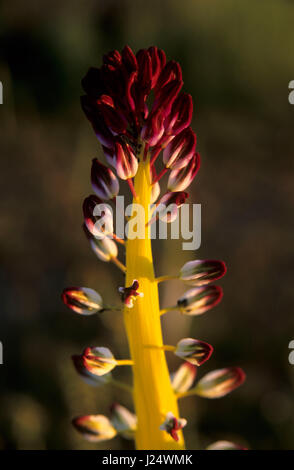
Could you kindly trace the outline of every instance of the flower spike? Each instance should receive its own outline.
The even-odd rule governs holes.
[[[179,431],[185,427],[187,423],[187,420],[182,418],[176,418],[173,414],[172,412],[168,412],[165,421],[160,425],[160,429],[167,432],[167,433],[171,435],[174,440],[177,441],[179,440],[178,431]]]
[[[102,297],[94,290],[89,288],[83,287],[69,287],[64,289],[62,295],[62,299],[65,305],[75,312],[82,315],[92,315],[98,312],[102,312],[104,309]]]
[[[208,343],[191,338],[184,338],[178,342],[174,353],[179,357],[185,360],[194,365],[199,366],[206,362],[210,358],[213,351],[213,347]]]

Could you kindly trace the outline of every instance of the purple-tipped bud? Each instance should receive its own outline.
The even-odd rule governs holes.
[[[152,79],[151,86],[152,90],[155,87],[162,69],[165,64],[165,55],[163,51],[159,51],[157,47],[150,47],[148,50],[151,59],[152,69]],[[164,64],[162,64],[161,60],[161,56],[164,60]]]
[[[96,386],[100,386],[108,383],[111,381],[112,377],[110,372],[102,376],[99,376],[91,373],[87,368],[85,364],[85,359],[83,355],[73,355],[72,358],[73,364],[78,374],[79,374],[83,381],[89,385]]]
[[[164,117],[160,108],[158,111],[150,114],[146,122],[143,126],[141,133],[141,137],[145,142],[149,144],[150,147],[155,146],[160,140],[163,135],[164,131]]]
[[[157,200],[160,194],[160,190],[161,191],[159,182],[157,182],[152,184],[151,197],[151,204],[155,203]],[[156,171],[154,165],[150,166],[151,180],[153,182],[156,176]]]
[[[172,170],[169,176],[168,181],[167,187],[169,191],[182,191],[186,189],[191,183],[195,177],[200,167],[200,157],[199,153],[195,153],[195,154],[185,167],[178,169]]]
[[[106,237],[102,238],[98,238],[90,233],[85,224],[83,226],[84,232],[90,243],[92,249],[96,255],[101,261],[108,262],[117,257],[118,253],[118,249],[116,243],[111,239]]]
[[[189,362],[184,362],[171,377],[171,382],[173,390],[177,393],[182,393],[188,391],[192,386],[194,381],[197,374],[197,367]]]
[[[135,71],[137,71],[138,67],[136,56],[134,54],[132,50],[129,46],[125,46],[123,50],[122,51],[122,56],[121,54],[123,64],[126,68],[127,72],[130,74]]]
[[[181,269],[179,278],[189,285],[197,286],[208,284],[217,280],[224,276],[226,272],[226,266],[224,262],[217,260],[196,260],[185,263]]]
[[[176,347],[175,354],[176,355],[194,365],[199,366],[206,362],[210,358],[213,351],[213,347],[208,343],[191,338],[184,338],[178,342]]]
[[[231,367],[212,371],[205,375],[197,384],[194,390],[197,395],[207,398],[211,398],[211,399],[223,397],[241,385],[245,380],[246,376],[244,372],[241,368],[237,367]]]
[[[62,299],[65,305],[75,312],[82,315],[92,315],[98,312],[103,310],[103,301],[101,296],[94,290],[89,288],[81,287],[69,287],[64,289],[62,295]]]
[[[163,152],[163,162],[167,168],[174,169],[172,170],[180,169],[187,166],[187,164],[194,154],[196,145],[196,135],[189,126],[187,129],[185,129],[174,138],[166,147]]]
[[[193,288],[189,290],[178,300],[177,304],[182,313],[188,315],[198,315],[202,314],[215,306],[221,301],[223,294],[221,287],[213,285],[207,285],[209,286],[197,287]]]
[[[191,95],[185,93],[181,93],[176,99],[173,104],[170,114],[166,118],[164,123],[165,129],[166,134],[174,136],[178,134],[190,125],[192,117],[193,111],[193,103]]]
[[[82,434],[85,439],[91,442],[100,442],[111,439],[116,436],[117,433],[107,417],[103,415],[86,415],[84,416],[80,416],[73,419],[72,423],[75,428],[78,432]]]
[[[165,420],[160,426],[160,430],[166,431],[167,433],[171,435],[174,440],[177,441],[179,440],[178,431],[185,427],[187,423],[187,420],[182,418],[176,418],[173,414],[172,412],[168,412]]]
[[[137,428],[137,417],[126,408],[118,403],[114,403],[111,407],[111,415],[110,419],[112,424],[116,430],[118,432],[125,438],[130,439],[134,439],[134,434]]]
[[[125,180],[132,178],[136,175],[138,168],[138,161],[129,144],[122,142],[123,143],[116,142],[115,148],[116,162],[116,169],[118,177]]]
[[[95,195],[89,195],[84,201],[83,205],[83,209],[84,221],[86,226],[89,231],[93,236],[101,239],[109,235],[113,235],[113,216],[111,207],[107,204],[101,200]]]
[[[156,112],[161,109],[165,118],[171,111],[172,106],[176,98],[182,87],[183,82],[178,80],[173,80],[167,83],[158,93],[154,101],[152,109],[152,113]]]
[[[84,351],[82,356],[83,358],[85,368],[93,375],[102,376],[109,373],[113,369],[117,366],[117,362],[113,355],[109,349],[104,347],[96,347],[92,348],[88,347]]]
[[[164,195],[159,201],[157,206],[156,211],[160,220],[170,223],[174,221],[177,217],[178,213],[178,209],[184,204],[189,195],[187,192],[181,191],[183,192],[169,192]]]
[[[144,294],[140,292],[138,292],[139,286],[139,282],[136,280],[134,280],[131,286],[127,287],[119,287],[119,291],[121,295],[122,302],[129,308],[133,308],[134,304],[134,301],[138,296],[143,298]]]
[[[104,200],[112,199],[112,198],[116,197],[119,191],[119,184],[117,179],[111,169],[99,162],[97,158],[92,160],[91,176],[91,180],[92,186],[97,196]]]

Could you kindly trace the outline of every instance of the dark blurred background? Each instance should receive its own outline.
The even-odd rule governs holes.
[[[114,267],[98,261],[92,253],[81,230],[83,198],[91,192],[89,173],[92,157],[101,155],[101,148],[80,108],[81,80],[90,65],[100,65],[103,53],[129,44],[135,50],[153,45],[163,48],[169,58],[181,62],[184,79],[184,90],[192,94],[195,107],[193,127],[198,137],[198,148],[202,156],[202,167],[192,187],[190,200],[202,204],[202,246],[196,253],[181,251],[181,242],[155,241],[154,250],[157,274],[174,273],[190,258],[218,258],[227,261],[228,272],[222,283],[225,294],[221,305],[201,317],[189,319],[175,312],[164,319],[164,334],[167,345],[185,336],[198,337],[214,345],[216,351],[210,361],[201,368],[199,376],[212,369],[233,365],[244,367],[248,380],[240,389],[218,401],[190,398],[181,401],[181,415],[190,419],[185,433],[188,449],[202,448],[217,439],[233,440],[253,449],[294,449],[294,367],[288,363],[289,341],[294,338],[293,295],[294,272],[293,228],[293,136],[294,107],[288,103],[288,84],[294,77],[293,43],[294,37],[294,2],[289,0],[224,0],[72,1],[3,0],[1,4],[0,31],[0,77],[4,91],[4,104],[0,106],[1,171],[0,264],[0,340],[3,344],[4,364],[0,366],[0,449],[131,449],[133,442],[117,439],[98,445],[87,444],[72,428],[70,421],[76,414],[107,413],[112,400],[131,407],[129,397],[109,387],[94,389],[82,382],[73,369],[69,356],[89,345],[106,345],[119,357],[128,357],[127,343],[122,334],[123,320],[116,312],[84,319],[66,309],[59,298],[63,287],[70,285],[89,286],[99,291],[107,301],[117,297],[117,288],[124,280]],[[173,303],[186,288],[174,281],[161,287],[162,306]],[[126,367],[114,376],[131,380]],[[168,355],[171,369],[175,369],[181,362]]]

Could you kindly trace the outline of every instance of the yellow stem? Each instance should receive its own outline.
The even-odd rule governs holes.
[[[150,169],[148,158],[145,162],[141,157],[139,167],[135,180],[135,190],[137,197],[136,203],[141,204],[145,210],[145,220],[141,221],[145,231],[145,238],[128,239],[126,243],[126,286],[130,286],[134,279],[139,280],[139,290],[144,293],[144,297],[137,298],[132,309],[124,308],[124,318],[129,344],[131,357],[134,362],[133,368],[134,396],[135,409],[138,420],[138,426],[135,436],[137,449],[155,450],[185,449],[184,441],[182,432],[179,432],[179,441],[177,442],[166,432],[159,429],[160,425],[164,422],[167,413],[172,412],[174,416],[179,417],[177,399],[171,385],[163,344],[161,325],[157,283],[154,276],[154,272],[150,234],[150,228],[145,226],[148,219],[148,210],[151,198]],[[145,345],[155,345],[156,348],[146,348]],[[134,215],[138,216],[135,211]]]
[[[133,360],[129,360],[127,359],[125,360],[116,360],[116,365],[121,366],[128,365],[132,365],[134,364]]]

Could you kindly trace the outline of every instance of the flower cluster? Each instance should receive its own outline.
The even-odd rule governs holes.
[[[208,398],[222,397],[242,384],[245,378],[244,372],[238,367],[223,368],[207,373],[193,386],[198,368],[208,361],[214,348],[206,342],[192,338],[181,338],[175,346],[163,344],[160,316],[176,309],[183,315],[196,316],[204,313],[222,301],[222,289],[213,283],[222,278],[227,271],[223,261],[208,259],[190,261],[184,264],[177,275],[155,277],[151,248],[150,225],[158,219],[171,223],[178,215],[178,210],[188,197],[186,190],[199,170],[200,156],[196,149],[196,135],[190,127],[193,109],[192,96],[181,91],[183,84],[181,66],[175,61],[166,61],[165,53],[156,47],[138,51],[136,55],[127,45],[121,52],[113,51],[103,57],[103,65],[99,68],[90,68],[82,83],[85,94],[81,99],[82,107],[102,146],[107,165],[94,158],[92,162],[91,181],[94,193],[87,197],[83,204],[84,230],[92,249],[100,260],[116,264],[126,276],[125,285],[119,288],[121,305],[107,305],[95,290],[83,287],[71,287],[63,290],[62,299],[69,308],[81,315],[94,315],[110,310],[123,311],[131,358],[122,360],[116,359],[107,347],[86,347],[82,354],[72,356],[74,366],[79,375],[88,383],[95,386],[110,383],[128,392],[133,392],[136,416],[118,403],[112,406],[110,419],[101,415],[81,416],[73,420],[74,427],[88,440],[99,442],[120,435],[127,438],[135,438],[137,449],[184,449],[183,428],[188,422],[179,416],[178,399],[192,394]],[[138,240],[128,238],[126,242],[114,233],[112,214],[106,201],[115,204],[120,188],[119,180],[126,180],[133,196],[133,202],[139,202],[145,207],[155,203],[155,210],[149,219],[144,218],[145,238]],[[160,309],[158,299],[158,284],[169,279],[178,279],[190,287],[178,300],[176,305]],[[132,365],[134,388],[113,378],[112,373],[116,366]],[[165,355],[165,351],[171,351],[184,362],[174,374],[169,375]],[[208,449],[239,448],[234,443],[219,440]],[[126,267],[118,258],[118,243],[126,247]],[[158,201],[161,190],[159,181],[168,172],[167,189]],[[162,151],[161,167],[158,157]],[[171,205],[173,209],[167,212],[166,207]]]

